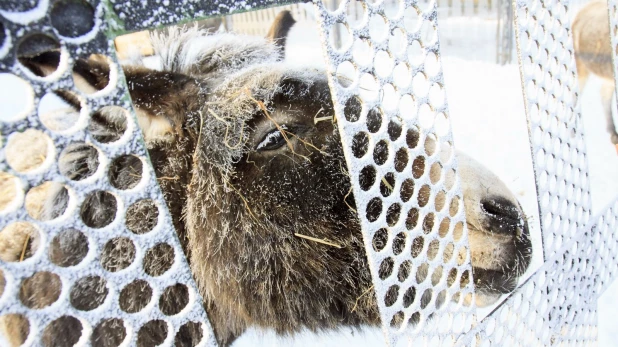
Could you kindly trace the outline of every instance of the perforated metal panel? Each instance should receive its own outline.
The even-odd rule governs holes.
[[[586,344],[596,339],[596,305],[593,300],[613,280],[618,264],[615,259],[617,244],[615,236],[618,202],[591,223],[586,155],[578,103],[574,58],[566,1],[517,1],[514,6],[523,91],[529,120],[546,264],[507,300],[506,304],[470,330],[475,323],[472,279],[463,287],[448,285],[446,273],[454,269],[458,281],[465,272],[471,277],[465,218],[441,69],[435,3],[425,4],[410,0],[400,1],[398,12],[387,12],[382,3],[363,2],[364,14],[362,22],[350,24],[345,14],[350,1],[344,1],[332,12],[322,2],[315,3],[321,28],[338,124],[342,137],[385,334],[390,345],[401,344],[419,333],[430,343],[478,345],[497,344]],[[1,4],[0,71],[13,74],[32,87],[32,103],[20,119],[2,124],[2,171],[16,177],[17,194],[1,215],[0,230],[20,220],[31,224],[42,238],[36,254],[21,262],[0,262],[7,283],[0,299],[0,315],[21,314],[30,322],[29,344],[37,344],[42,331],[54,320],[68,315],[81,320],[83,342],[105,319],[122,318],[129,344],[135,344],[140,326],[157,319],[168,325],[167,346],[173,343],[174,335],[182,325],[190,321],[202,324],[203,344],[216,344],[147,156],[109,38],[118,32],[171,24],[189,19],[250,9],[284,2],[229,3],[196,1],[163,1],[155,6],[145,1],[89,1],[94,26],[76,37],[61,36],[65,28],[54,27],[54,7],[46,0],[21,3],[16,1]],[[44,33],[58,41],[63,53],[58,72],[46,78],[36,77],[15,60],[15,53],[23,39],[34,33]],[[36,109],[45,94],[58,88],[79,94],[83,106],[78,123],[57,132],[41,121]],[[22,206],[27,192],[47,181],[59,182],[69,190],[71,201],[64,215],[47,222],[37,221]],[[111,58],[112,85],[92,95],[85,95],[74,86],[70,71],[75,58],[99,52]],[[76,182],[62,175],[55,161],[70,144],[83,142],[97,149],[100,168],[88,179]],[[43,309],[30,309],[19,298],[20,283],[43,271],[57,275],[63,284],[58,299]],[[63,267],[49,261],[48,252],[55,236],[68,229],[76,229],[88,239],[89,251],[77,266]],[[126,109],[127,128],[123,137],[109,143],[101,142],[86,130],[90,115],[111,104]],[[4,158],[25,129],[37,129],[44,139],[38,169],[23,173]],[[95,191],[111,192],[119,213],[105,228],[90,228],[79,216],[80,205]],[[108,179],[108,164],[128,153],[144,160],[142,178],[134,188],[118,189]],[[153,200],[159,214],[158,223],[150,232],[138,236],[125,227],[125,211],[144,198]],[[89,311],[71,305],[71,289],[87,276],[99,276],[108,290],[102,303]],[[99,261],[108,240],[125,237],[135,249],[131,265],[119,271],[106,270]],[[123,287],[143,279],[152,290],[150,304],[134,315],[124,312],[117,302]],[[164,242],[174,251],[174,266],[160,276],[149,276],[141,267],[149,249]],[[187,287],[192,300],[178,314],[167,316],[158,309],[158,298],[165,289],[179,282]],[[613,47],[617,45],[615,29],[618,19],[614,1],[610,1]],[[346,117],[345,109],[357,103],[363,106],[358,117]],[[418,293],[406,308],[404,298],[411,287]],[[380,54],[392,67],[386,70],[374,63]],[[375,235],[388,239],[383,248],[374,247]],[[438,235],[438,224],[448,222],[448,232]],[[427,271],[426,279],[401,275]],[[384,297],[394,292],[397,300],[388,303]],[[408,139],[408,131],[418,131],[419,137]],[[375,177],[368,182],[360,178],[370,172]],[[401,132],[393,131],[391,124],[401,125]],[[353,72],[342,79],[342,71]],[[381,268],[390,275],[380,277]],[[358,48],[370,54],[356,54]],[[431,298],[426,305],[421,298]]]
[[[457,271],[455,283],[459,283],[462,276],[471,276],[463,200],[458,179],[455,174],[457,169],[439,54],[435,3],[425,4],[409,1],[400,1],[398,11],[385,12],[384,3],[363,3],[364,15],[359,23],[350,23],[345,12],[351,1],[342,1],[336,11],[329,11],[321,2],[317,5],[328,65],[331,88],[336,105],[336,112],[354,192],[384,329],[391,344],[402,343],[416,332],[421,332],[429,339],[454,340],[453,330],[437,331],[428,320],[430,316],[451,327],[455,319],[459,322],[455,329],[467,330],[474,318],[472,280],[462,287],[446,282],[449,271]],[[362,105],[362,111],[356,118],[344,110],[356,104]],[[389,239],[384,247],[376,247],[373,240],[385,236]],[[380,55],[386,56],[391,69],[381,69]],[[404,299],[411,291],[418,293],[411,304]],[[448,222],[448,231],[439,235],[439,224]],[[330,39],[337,29],[341,38],[339,45]],[[388,293],[397,292],[397,299],[394,303],[387,300]],[[408,267],[408,274],[428,273],[424,276],[400,276]],[[401,132],[392,132],[393,123],[402,126]],[[364,55],[358,53],[364,46],[370,53]],[[422,302],[423,297],[431,299],[427,304]],[[440,300],[446,300],[447,304],[439,305]],[[385,275],[379,270],[390,269]]]
[[[54,6],[43,0],[36,7],[25,12],[17,13],[13,3],[4,3],[0,5],[5,36],[0,55],[0,71],[20,78],[32,88],[32,103],[22,119],[1,124],[3,160],[9,151],[22,150],[14,147],[33,145],[24,134],[35,134],[46,138],[40,144],[48,147],[42,151],[46,158],[35,168],[23,173],[17,165],[5,160],[0,164],[2,171],[16,177],[18,193],[15,202],[1,213],[0,230],[19,222],[27,223],[36,229],[41,238],[39,246],[33,256],[21,262],[1,262],[1,268],[7,282],[0,303],[0,315],[20,314],[27,318],[30,332],[25,345],[40,345],[40,337],[45,328],[61,317],[70,316],[77,318],[83,327],[81,341],[88,342],[91,334],[111,319],[119,319],[123,322],[127,345],[135,345],[140,327],[162,321],[167,328],[166,345],[172,345],[177,331],[189,321],[201,325],[204,345],[214,345],[214,339],[195,284],[174,230],[169,213],[149,162],[140,131],[136,124],[126,87],[113,48],[107,36],[111,23],[104,21],[106,3],[97,1],[85,2],[82,10],[72,15],[75,22],[93,23],[94,26],[68,37],[66,27],[54,26],[56,15],[62,15],[62,2]],[[16,61],[16,50],[33,35],[42,33],[60,44],[62,55],[59,71],[45,78],[35,76],[31,71]],[[23,207],[23,194],[48,181],[60,183],[69,190],[70,202],[65,212],[59,217],[47,222],[36,220]],[[82,110],[77,122],[67,129],[55,131],[44,125],[37,111],[42,98],[48,93],[57,90],[67,90],[79,95]],[[108,87],[92,95],[86,95],[75,87],[71,76],[72,64],[79,57],[87,57],[95,52],[110,57],[111,81]],[[80,181],[73,181],[59,172],[57,161],[63,151],[73,145],[86,143],[97,151],[99,166],[92,176]],[[126,129],[122,137],[114,141],[101,141],[87,130],[90,116],[103,108],[112,105],[121,107],[126,118]],[[59,278],[62,284],[59,298],[40,310],[20,299],[20,288],[25,281],[40,276],[45,272],[51,273],[47,279]],[[78,231],[87,243],[88,252],[79,263],[72,266],[51,263],[50,256],[53,241],[59,234],[72,229]],[[113,221],[101,228],[90,227],[79,215],[83,202],[97,192],[110,193],[116,206],[116,215]],[[119,189],[108,179],[109,165],[119,157],[130,154],[139,157],[143,161],[141,179],[131,189]],[[154,202],[151,213],[159,213],[158,223],[149,231],[140,235],[130,232],[125,223],[125,213],[135,213],[135,203]],[[177,284],[185,285],[189,293],[189,301],[176,315],[165,315],[159,308],[159,299],[166,289]],[[121,251],[133,253],[131,264],[123,269],[105,268],[100,261],[106,254],[105,244],[120,237],[129,244]],[[142,295],[152,295],[148,305],[135,314],[118,304],[122,290],[128,285],[143,285]],[[175,263],[158,277],[145,272],[143,266],[153,251],[163,246]],[[92,297],[84,298],[88,305],[76,304],[75,298],[76,288],[96,276],[103,285]]]
[[[517,38],[523,87],[530,129],[532,153],[533,157],[545,254],[551,256],[576,234],[577,230],[585,226],[590,214],[590,198],[587,167],[586,151],[583,136],[580,107],[577,102],[578,91],[573,48],[570,26],[570,19],[567,15],[568,2],[546,1],[518,1],[516,8]]]

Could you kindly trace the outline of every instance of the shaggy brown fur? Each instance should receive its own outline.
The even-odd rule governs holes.
[[[239,47],[219,43],[217,54],[199,56],[197,65],[188,65],[181,59],[166,59],[168,70],[156,72],[139,67],[125,67],[125,75],[141,124],[159,122],[155,131],[143,128],[156,177],[173,177],[159,181],[219,343],[228,346],[249,327],[272,328],[281,334],[295,333],[304,328],[319,331],[347,326],[380,325],[375,295],[365,295],[372,283],[353,197],[349,194],[350,182],[337,129],[331,121],[314,122],[316,117],[333,116],[333,106],[325,73],[318,70],[290,68],[269,56],[275,46],[262,39],[258,44],[244,44],[250,53],[231,62],[216,60]],[[527,225],[517,201],[497,177],[469,158],[462,156],[462,186],[470,188],[465,203],[470,228],[482,245],[471,244],[473,266],[478,273],[476,287],[480,297],[492,298],[513,290],[518,276],[528,267],[531,254]],[[112,346],[122,339],[114,324],[106,329],[95,330],[91,340],[96,346]],[[150,346],[159,342],[162,329],[154,323],[138,337],[138,346]],[[193,346],[201,336],[197,327],[181,330],[176,336],[176,345]],[[187,298],[181,294],[164,297],[160,304],[162,312],[171,311]],[[92,131],[113,136],[109,131],[95,128],[110,123],[109,129],[118,129],[117,118],[100,115]],[[106,216],[103,207],[95,199],[86,207],[88,216]],[[129,294],[120,300],[120,307],[141,306],[141,296]],[[328,240],[339,248],[297,237],[294,233]],[[85,283],[82,298],[95,290],[103,290],[93,281]],[[417,146],[420,134],[410,129],[407,134],[411,147]],[[59,166],[77,169],[88,160],[76,160]],[[127,215],[127,224],[139,224],[140,215]],[[34,300],[45,300],[45,293],[33,288]],[[145,271],[159,271],[166,264],[156,263]],[[15,320],[12,330],[18,336],[21,325]],[[183,56],[182,42],[178,43],[176,57]],[[423,169],[413,166],[414,174],[420,176]],[[62,335],[67,341],[79,331]],[[172,35],[187,38],[191,35],[183,32]],[[379,270],[384,275],[393,270],[385,267]],[[431,224],[422,226],[430,233]],[[102,71],[98,65],[90,71]],[[437,252],[431,245],[428,252]]]

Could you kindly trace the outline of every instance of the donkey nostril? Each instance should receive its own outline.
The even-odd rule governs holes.
[[[520,214],[518,206],[506,199],[501,197],[493,197],[488,199],[483,199],[481,202],[481,206],[484,212],[493,215],[513,219],[521,219],[521,214]]]
[[[486,217],[485,219],[486,227],[493,232],[515,235],[516,237],[520,237],[524,230],[526,224],[519,206],[508,200],[502,197],[497,196],[481,200],[481,208]]]

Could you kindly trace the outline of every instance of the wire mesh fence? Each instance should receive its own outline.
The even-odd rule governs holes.
[[[7,1],[0,5],[0,78],[23,89],[21,109],[3,111],[0,131],[2,143],[0,218],[0,314],[6,340],[14,345],[39,345],[63,332],[56,326],[69,324],[80,332],[72,343],[100,345],[109,333],[121,337],[117,343],[174,345],[183,331],[193,331],[193,345],[217,345],[198,283],[194,280],[160,187],[162,178],[153,169],[112,40],[120,34],[239,12],[247,12],[221,24],[241,33],[264,36],[276,12],[249,12],[258,8],[286,5],[298,20],[317,19],[325,55],[327,77],[358,217],[381,324],[388,345],[406,345],[420,336],[430,345],[517,345],[590,344],[597,338],[596,299],[615,277],[617,201],[596,219],[591,217],[588,166],[580,111],[569,3],[554,1],[427,2],[407,0],[319,2],[304,5],[278,1],[234,2],[163,1],[155,4],[139,0]],[[458,160],[456,156],[442,70],[439,30],[457,39],[457,21],[438,22],[440,10],[454,16],[471,12],[490,19],[499,64],[519,59],[544,245],[545,264],[486,319],[477,319],[474,275]],[[75,75],[79,59],[93,56],[108,67],[108,84],[85,90]],[[80,106],[69,124],[53,122],[38,110],[48,95],[60,93]],[[79,179],[64,172],[58,162],[78,149],[92,154],[92,167]],[[50,216],[42,214],[41,195],[52,186],[67,197],[59,213]],[[134,157],[135,179],[128,185],[117,184],[114,166]],[[94,199],[104,203],[112,218],[94,221],[84,214],[84,206]],[[59,54],[55,66],[30,65],[19,57],[41,57],[43,47]],[[119,136],[98,133],[93,125],[102,117],[118,117]],[[46,301],[31,301],[26,291],[34,282],[50,291]],[[148,298],[136,307],[127,304],[127,296],[135,289]],[[609,1],[612,43],[615,47],[616,3]],[[155,273],[148,265],[166,258],[169,264]],[[144,340],[148,329],[162,332],[156,341]],[[178,303],[171,312],[164,302],[178,294]],[[126,216],[147,215],[137,226]],[[111,266],[104,259],[123,258]]]

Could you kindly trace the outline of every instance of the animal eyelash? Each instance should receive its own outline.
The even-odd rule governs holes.
[[[281,146],[277,146],[284,137],[279,129],[275,129],[264,136],[261,142],[257,145],[256,150],[262,150],[275,149]],[[283,125],[279,127],[282,131],[289,132],[288,126]]]

